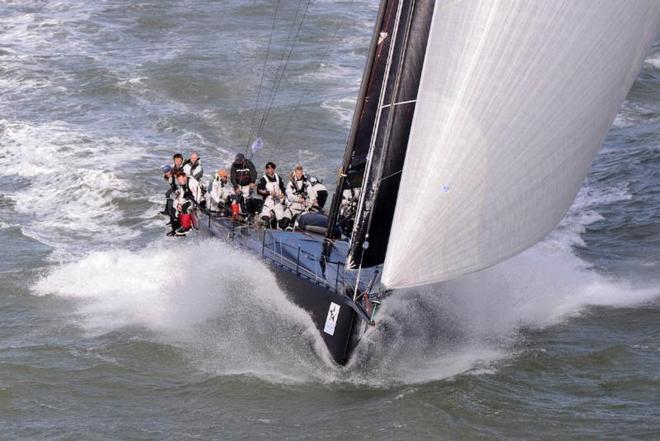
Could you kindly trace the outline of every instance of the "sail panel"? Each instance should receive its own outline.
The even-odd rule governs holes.
[[[555,227],[570,206],[618,110],[639,71],[643,58],[660,31],[660,2],[653,0],[622,0],[597,2],[582,0],[536,2],[510,0],[446,1],[436,3],[430,34],[381,283],[390,288],[407,287],[443,281],[490,266],[530,247]]]

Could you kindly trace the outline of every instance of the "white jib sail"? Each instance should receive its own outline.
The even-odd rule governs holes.
[[[435,9],[402,178],[382,278],[383,285],[390,288],[415,286],[446,280],[493,265],[532,246],[554,228],[570,206],[618,110],[639,71],[643,58],[660,32],[660,0],[439,0]]]

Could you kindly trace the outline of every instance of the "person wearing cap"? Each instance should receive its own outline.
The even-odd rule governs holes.
[[[230,179],[232,184],[245,199],[249,198],[251,189],[255,188],[257,177],[257,172],[254,164],[241,153],[236,155],[230,171]]]
[[[227,214],[230,199],[235,194],[233,188],[229,183],[229,173],[224,169],[220,169],[216,173],[212,182],[210,183],[208,192],[206,193],[207,207],[210,211],[224,213],[222,214]]]
[[[200,183],[203,176],[203,170],[200,158],[196,152],[192,152],[189,159],[183,163],[183,170],[187,176],[192,177]]]
[[[268,162],[265,166],[265,173],[259,180],[257,184],[257,193],[262,197],[264,201],[260,216],[263,223],[267,226],[283,229],[287,228],[290,222],[290,218],[285,209],[285,187],[283,182],[275,171],[277,166],[272,162]]]

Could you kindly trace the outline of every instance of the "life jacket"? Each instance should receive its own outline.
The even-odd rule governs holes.
[[[187,180],[186,184],[180,186],[181,194],[181,198],[183,199],[187,199],[193,201],[195,199],[192,191],[190,188],[190,182],[188,177],[188,182]]]
[[[308,192],[309,182],[304,174],[300,180],[296,180],[295,177],[290,181],[292,185],[294,194],[300,197],[308,197]],[[299,183],[301,183],[299,187]]]
[[[180,186],[180,198],[185,199],[196,202],[196,203],[200,203],[202,199],[202,190],[200,185],[198,181],[191,177],[188,177],[186,184]]]
[[[182,168],[184,172],[185,172],[187,176],[192,177],[198,181],[202,178],[203,174],[203,169],[201,164],[201,160],[199,159],[194,163],[188,158],[183,164]]]
[[[273,180],[270,179],[272,178],[265,174],[261,178],[266,180],[266,189],[269,193],[272,192],[280,193],[281,195],[280,180],[279,176],[276,172],[273,177],[275,179]]]

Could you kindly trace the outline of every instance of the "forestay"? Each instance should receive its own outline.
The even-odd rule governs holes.
[[[619,108],[638,73],[644,57],[660,30],[660,2],[656,0],[591,0],[515,1],[511,0],[445,1],[436,4],[399,193],[382,278],[387,288],[407,287],[441,281],[493,265],[532,246],[556,226],[571,204]]]

